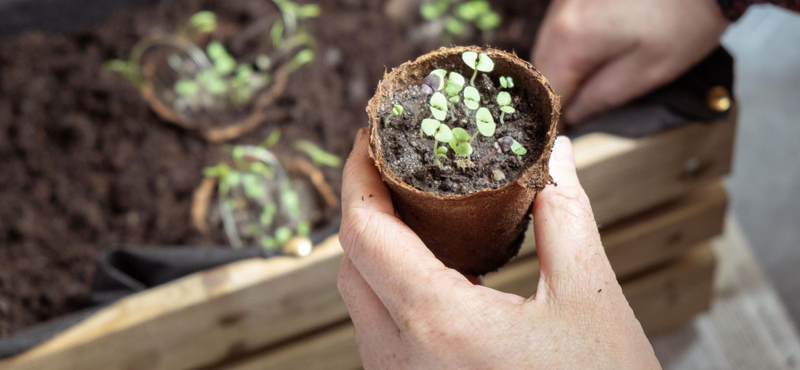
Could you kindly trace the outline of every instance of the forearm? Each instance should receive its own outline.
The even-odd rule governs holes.
[[[719,3],[726,17],[732,20],[735,20],[742,16],[749,6],[754,4],[765,3],[777,5],[791,10],[800,11],[800,0],[718,0]]]

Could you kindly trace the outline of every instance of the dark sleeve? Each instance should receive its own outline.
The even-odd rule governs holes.
[[[732,20],[735,20],[742,16],[748,7],[755,4],[764,3],[772,4],[786,8],[791,10],[800,11],[800,0],[718,0],[719,3],[726,17]]]

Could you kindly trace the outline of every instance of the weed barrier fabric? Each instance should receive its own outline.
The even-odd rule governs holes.
[[[43,323],[21,331],[4,340],[0,340],[0,359],[11,357],[26,351],[79,323],[101,309],[122,298],[175,280],[188,275],[234,262],[254,258],[269,258],[283,254],[278,250],[269,250],[261,248],[231,249],[211,248],[128,246],[111,250],[99,259],[91,293],[91,306],[87,309],[52,320]],[[317,245],[338,231],[340,219],[336,219],[311,234],[312,244]]]

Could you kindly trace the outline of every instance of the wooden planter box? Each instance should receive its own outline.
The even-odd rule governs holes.
[[[25,354],[0,362],[1,370],[34,369],[171,369],[347,369],[360,367],[347,311],[337,291],[336,276],[343,252],[335,234],[304,259],[282,258],[246,260],[189,276],[174,282],[125,298]],[[629,139],[596,133],[574,141],[579,176],[592,202],[607,253],[633,309],[648,333],[663,331],[687,322],[692,316],[708,308],[714,264],[713,254],[704,242],[721,233],[728,200],[719,180],[730,171],[736,116],[734,111],[727,119],[711,124],[695,124],[642,139]],[[523,296],[532,294],[539,273],[532,236],[528,237],[517,259],[485,280],[486,285]]]

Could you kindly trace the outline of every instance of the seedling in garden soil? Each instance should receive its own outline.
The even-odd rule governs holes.
[[[510,89],[514,87],[514,83],[512,78],[503,76],[499,79],[501,87],[504,89]]]
[[[209,111],[247,106],[280,76],[287,75],[314,61],[316,42],[306,30],[298,25],[298,20],[319,16],[319,7],[313,4],[301,5],[285,0],[273,0],[282,13],[282,19],[275,20],[269,30],[272,43],[267,50],[253,50],[254,56],[240,60],[229,52],[224,43],[216,40],[207,42],[208,38],[212,38],[218,27],[218,18],[213,12],[203,11],[196,13],[183,25],[179,26],[173,34],[149,37],[141,40],[134,46],[127,60],[111,60],[105,64],[106,68],[117,72],[130,81],[138,88],[149,86],[158,88],[167,87],[156,92],[159,99],[167,103],[178,116],[190,119]],[[154,70],[143,74],[143,69],[163,68],[150,57],[150,50],[167,50],[166,65],[171,69],[172,81],[165,80],[164,73],[158,74],[160,81],[156,81]],[[240,34],[231,38],[240,42],[242,37],[251,33],[247,29]],[[208,42],[205,48],[198,46]]]
[[[342,165],[342,159],[334,155],[323,150],[310,141],[304,140],[300,140],[294,143],[295,149],[304,153],[310,157],[315,164],[337,168]]]
[[[474,87],[474,82],[477,75],[479,71],[482,72],[489,73],[494,70],[494,63],[489,56],[483,53],[478,54],[474,52],[466,52],[462,54],[463,61],[472,69],[475,71],[470,81],[470,85]]]
[[[512,114],[516,112],[514,108],[510,106],[511,102],[511,96],[508,92],[502,91],[498,95],[496,100],[498,104],[501,111],[501,116],[500,118],[501,124],[504,124],[504,118],[506,114]]]
[[[238,248],[254,245],[259,245],[265,248],[279,248],[294,236],[306,236],[310,231],[310,224],[303,213],[300,199],[283,167],[276,157],[263,146],[273,145],[279,134],[272,134],[261,146],[233,146],[230,151],[231,161],[218,164],[204,170],[204,176],[218,179],[217,191],[219,210],[227,237],[233,247]]]
[[[421,124],[423,132],[429,136],[434,136],[434,158],[435,162],[440,169],[444,167],[443,166],[439,159],[442,154],[446,154],[446,147],[444,152],[440,152],[439,145],[440,142],[449,142],[452,138],[452,131],[446,124],[434,119],[424,119]]]
[[[420,13],[432,29],[440,30],[437,36],[441,36],[443,42],[447,43],[455,38],[466,38],[477,30],[481,32],[485,39],[490,38],[490,32],[501,25],[501,16],[492,10],[490,2],[486,0],[432,0],[423,2],[420,7]]]
[[[434,138],[433,152],[434,162],[440,170],[444,169],[443,160],[447,158],[448,150],[446,146],[439,146],[440,142],[448,143],[456,156],[456,164],[463,169],[471,164],[471,156],[474,151],[474,142],[479,135],[490,139],[494,137],[497,127],[495,119],[489,107],[481,107],[481,91],[473,85],[478,72],[491,73],[494,69],[494,63],[487,54],[468,51],[462,54],[462,59],[468,67],[474,70],[470,86],[465,86],[466,79],[459,73],[442,69],[436,69],[423,79],[421,86],[423,96],[430,96],[429,100],[431,116],[422,120],[420,124],[420,139],[426,135]],[[515,113],[515,109],[511,106],[512,98],[508,91],[500,91],[494,99],[500,112],[499,121],[504,124],[505,115]],[[520,144],[509,137],[507,144],[500,152],[513,152],[521,162],[521,156],[528,152]],[[513,78],[504,76],[500,80],[499,90],[513,88]],[[463,104],[463,110],[469,121],[459,120],[454,110],[459,104]],[[455,125],[466,122],[474,122],[474,132],[470,135],[470,125],[464,128],[448,126],[445,122]],[[402,106],[394,105],[390,115],[402,115]],[[497,141],[496,147],[506,142],[506,137]],[[472,111],[475,111],[474,121],[470,118]],[[484,94],[492,93],[498,90],[493,90]],[[491,157],[494,152],[484,157]]]

